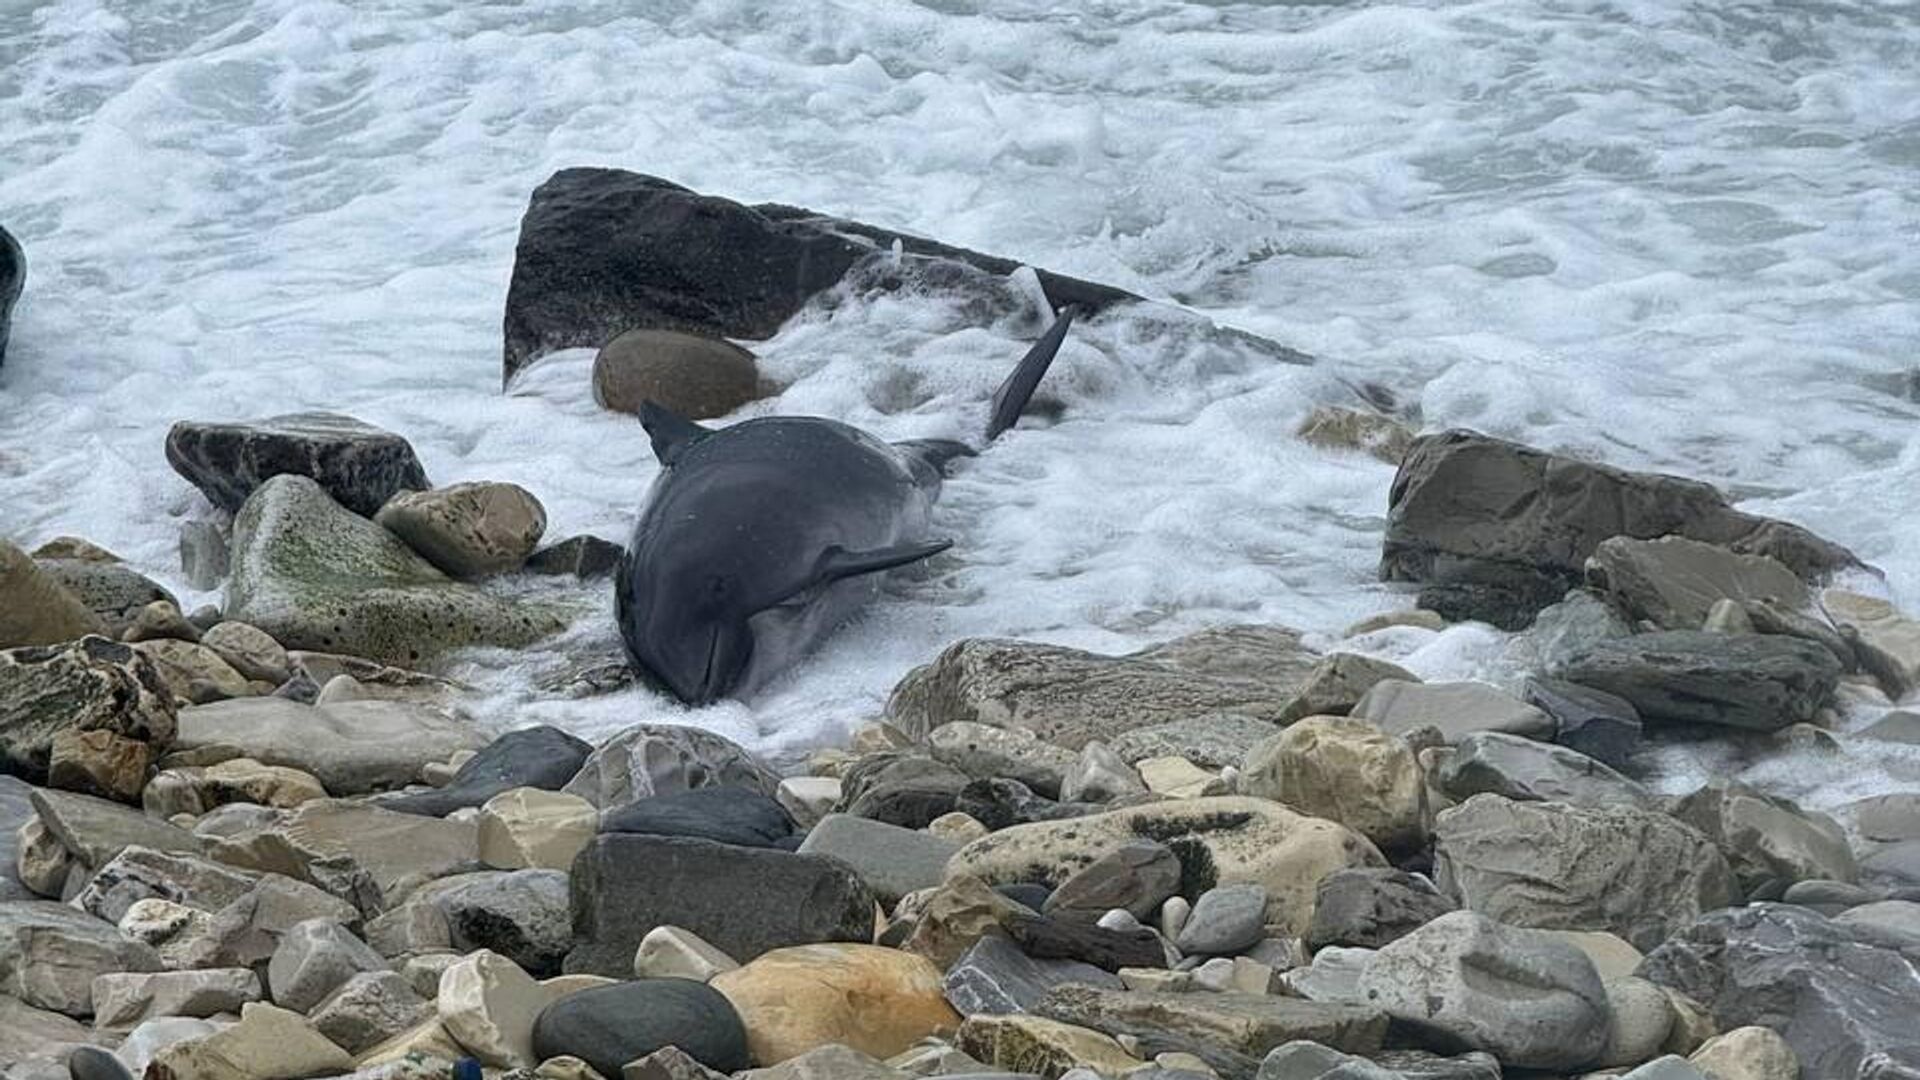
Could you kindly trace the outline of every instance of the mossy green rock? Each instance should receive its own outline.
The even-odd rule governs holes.
[[[345,509],[309,477],[282,475],[269,479],[247,501],[234,521],[232,573],[228,585],[226,615],[264,630],[288,648],[332,651],[403,665],[415,664],[447,649],[468,645],[520,646],[561,628],[557,613],[523,601],[511,601],[448,578],[386,529]]]

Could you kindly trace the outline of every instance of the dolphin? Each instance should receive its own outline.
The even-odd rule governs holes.
[[[717,429],[705,428],[649,400],[640,417],[661,466],[615,576],[616,615],[629,657],[638,670],[691,706],[747,696],[811,651],[878,592],[881,573],[927,558],[952,546],[950,540],[930,538],[930,515],[947,465],[979,451],[952,440],[917,440],[890,444],[846,423],[815,417],[764,417]],[[984,439],[989,443],[1016,422],[1057,353],[1073,317],[1068,310],[1035,343],[996,392]]]

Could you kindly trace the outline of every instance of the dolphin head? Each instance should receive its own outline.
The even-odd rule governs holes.
[[[755,652],[755,640],[751,620],[760,608],[751,598],[743,575],[687,554],[667,552],[652,563],[629,556],[621,566],[616,587],[616,612],[630,657],[636,665],[689,705],[707,705],[733,694],[744,681]]]

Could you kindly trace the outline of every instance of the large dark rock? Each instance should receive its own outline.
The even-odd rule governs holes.
[[[576,857],[571,876],[571,908],[576,947],[565,962],[567,972],[628,976],[640,941],[653,928],[667,924],[686,929],[743,963],[773,948],[828,941],[869,942],[873,937],[875,902],[871,890],[852,869],[834,859],[685,838],[602,832]]]
[[[7,344],[10,335],[12,310],[23,290],[26,274],[26,262],[24,253],[16,240],[4,227],[0,227],[0,363],[4,363]]]
[[[344,415],[304,412],[243,423],[177,422],[168,433],[164,452],[171,466],[219,507],[236,513],[256,489],[275,475],[293,474],[312,478],[337,501],[356,514],[371,518],[396,492],[425,490],[430,485],[411,445],[400,436]]]
[[[842,771],[842,796],[838,809],[850,814],[912,829],[924,828],[935,819],[955,810],[959,795],[971,782],[966,774],[951,766],[920,754],[901,751],[887,751],[863,757]]]
[[[777,801],[756,791],[739,788],[713,787],[656,795],[603,814],[599,826],[600,832],[642,834],[710,840],[718,843],[763,848],[778,847],[794,834],[794,821]]]
[[[1553,672],[1561,678],[1623,697],[1646,719],[1715,724],[1768,732],[1811,720],[1837,688],[1842,666],[1830,651],[1811,641],[1777,635],[1725,634],[1700,631],[1666,631],[1598,642],[1570,658]]]
[[[1524,700],[1552,717],[1558,726],[1553,741],[1584,754],[1612,768],[1623,769],[1640,743],[1643,727],[1639,713],[1629,701],[1613,694],[1561,680],[1542,678],[1529,678],[1522,694]]]
[[[1667,475],[1629,472],[1554,454],[1468,431],[1454,430],[1417,438],[1401,464],[1389,494],[1389,514],[1380,572],[1381,579],[1451,587],[1446,597],[1456,617],[1473,591],[1500,593],[1485,606],[1510,626],[1518,617],[1514,606],[1541,608],[1581,581],[1586,560],[1604,540],[1617,536],[1650,539],[1672,534],[1778,560],[1806,580],[1819,580],[1839,569],[1861,565],[1849,551],[1794,525],[1739,512],[1711,485]]]
[[[654,177],[614,169],[572,168],[557,172],[534,191],[521,225],[505,312],[505,380],[542,355],[565,348],[600,347],[630,329],[659,329],[730,338],[767,339],[815,295],[837,284],[858,262],[891,260],[895,244],[905,253],[904,262],[929,274],[956,277],[1010,274],[1019,263],[864,224],[779,205],[748,206],[696,192]],[[1137,297],[1118,289],[1042,271],[1038,276],[1054,308],[1072,304],[1090,312]]]
[[[545,1008],[536,1019],[531,1037],[534,1056],[542,1060],[565,1055],[578,1057],[606,1077],[621,1077],[624,1065],[672,1045],[706,1066],[726,1073],[744,1069],[749,1063],[745,1029],[738,1013],[726,997],[705,984],[691,979],[641,979],[588,989],[561,997]]]
[[[593,749],[590,744],[554,727],[545,725],[506,733],[493,741],[462,766],[448,786],[435,790],[380,801],[382,808],[408,813],[440,817],[460,809],[480,806],[496,795],[515,788],[526,787],[558,791],[574,778]]]
[[[1456,908],[1426,877],[1391,868],[1363,867],[1337,870],[1321,880],[1317,890],[1313,915],[1306,936],[1307,945],[1315,951],[1331,946],[1380,948]]]
[[[1109,929],[1090,923],[1050,918],[1021,911],[1005,913],[1001,924],[1011,938],[1029,957],[1045,960],[1075,960],[1113,973],[1127,967],[1162,968],[1167,966],[1166,950],[1162,939],[1151,929],[1143,926],[1128,930]]]
[[[1920,1075],[1920,1034],[1914,1003],[1920,1000],[1920,950],[1900,951],[1869,928],[1845,924],[1793,905],[1760,904],[1708,913],[1649,954],[1637,971],[1641,976],[1684,993],[1707,1007],[1722,1030],[1756,1023],[1780,1032],[1798,1055],[1803,1076],[1825,1080],[1909,1080]]]

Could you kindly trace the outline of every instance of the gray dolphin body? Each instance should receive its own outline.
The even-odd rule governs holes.
[[[616,613],[631,662],[686,703],[699,705],[750,694],[805,655],[877,593],[880,573],[928,557],[950,546],[950,541],[930,539],[930,515],[947,462],[976,452],[964,444],[939,440],[889,444],[843,422],[811,417],[769,417],[709,430],[648,402],[641,416],[663,470],[655,482],[616,575]],[[1063,341],[1072,316],[1058,318],[996,393],[988,441],[1015,422]]]

